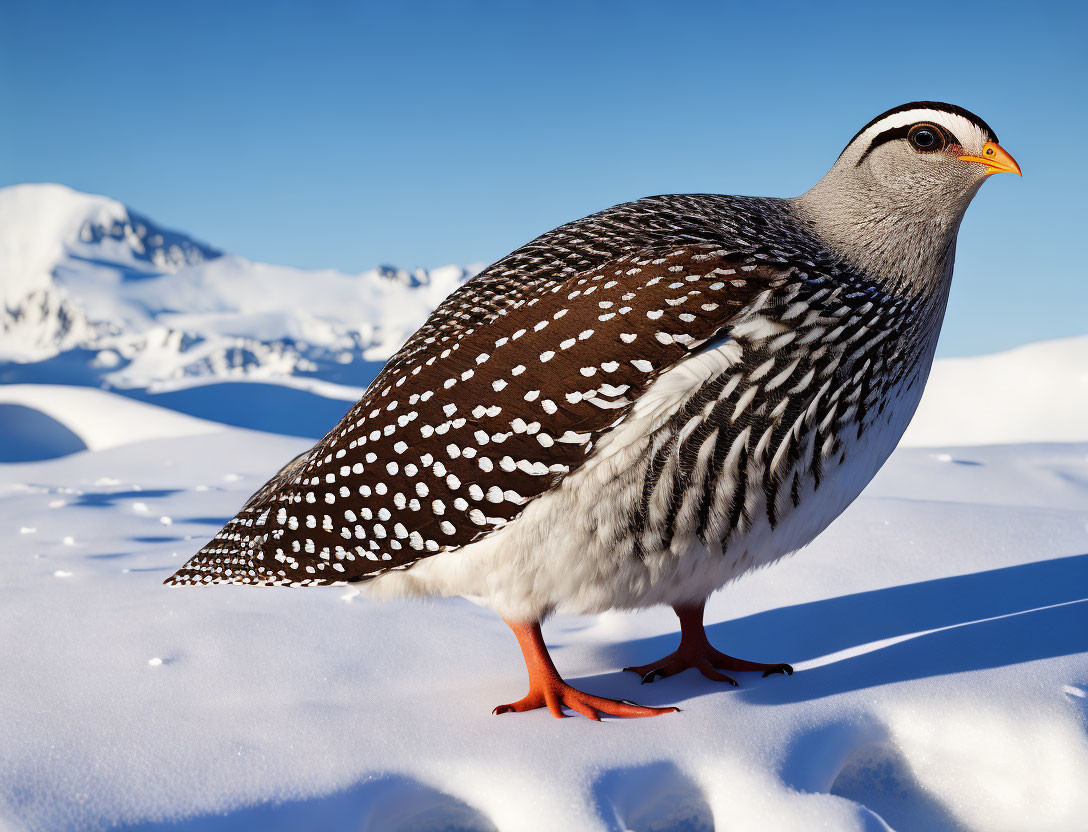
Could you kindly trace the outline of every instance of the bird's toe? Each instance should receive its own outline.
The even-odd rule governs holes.
[[[733,678],[716,670],[708,662],[695,665],[703,676],[714,681],[725,682],[733,686],[739,686],[739,683]]]

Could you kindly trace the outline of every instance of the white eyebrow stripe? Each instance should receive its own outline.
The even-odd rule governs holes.
[[[865,147],[859,157],[864,156],[872,147],[872,142],[885,131],[908,126],[918,122],[931,122],[943,128],[953,135],[965,148],[980,154],[987,137],[985,131],[971,120],[957,114],[929,108],[918,108],[891,114],[881,119],[869,127],[854,140],[853,144]]]

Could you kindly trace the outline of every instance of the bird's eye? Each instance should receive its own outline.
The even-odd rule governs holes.
[[[943,149],[945,145],[944,135],[938,127],[930,124],[920,123],[911,127],[907,136],[908,140],[915,149],[921,152],[931,152]]]

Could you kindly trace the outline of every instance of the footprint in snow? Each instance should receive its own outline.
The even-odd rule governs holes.
[[[664,761],[646,765],[613,770],[601,777],[593,787],[600,815],[605,821],[630,832],[656,832],[660,830],[674,830],[678,832],[712,832],[715,828],[712,810],[701,787],[673,763]]]
[[[928,832],[962,832],[947,810],[937,802],[915,778],[910,764],[892,741],[887,728],[875,720],[861,718],[828,724],[804,734],[793,743],[788,761],[782,771],[782,778],[787,785],[798,792],[827,793],[856,803],[868,814],[874,815],[893,829],[924,829]]]

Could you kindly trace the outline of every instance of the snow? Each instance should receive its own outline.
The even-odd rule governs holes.
[[[989,356],[943,359],[936,362],[915,418],[903,439],[903,445],[928,446],[943,444],[974,445],[1015,442],[1050,441],[1076,441],[1088,438],[1088,335],[1032,344]]]
[[[217,251],[173,232],[165,231],[113,199],[80,193],[58,184],[21,185],[0,189],[0,274],[5,275],[0,291],[0,357],[18,361],[41,360],[62,349],[94,340],[108,327],[108,321],[89,321],[79,303],[58,278],[65,271],[96,270],[100,264],[111,264],[113,273],[139,276],[161,270],[170,271],[220,255]]]
[[[805,551],[718,592],[707,605],[708,633],[719,648],[745,658],[794,663],[793,677],[740,674],[741,688],[721,687],[692,671],[646,686],[619,668],[656,659],[676,646],[678,624],[669,609],[550,619],[543,630],[567,680],[592,692],[683,710],[646,721],[554,719],[544,711],[492,717],[490,708],[524,694],[525,671],[513,637],[496,615],[463,599],[374,603],[351,587],[299,590],[229,586],[180,590],[160,586],[272,473],[335,422],[381,359],[363,360],[365,350],[387,351],[463,272],[430,283],[409,273],[326,277],[343,291],[341,308],[323,308],[305,292],[287,296],[285,317],[265,298],[248,305],[241,282],[279,292],[278,278],[203,246],[155,261],[141,259],[132,239],[149,249],[158,226],[92,197],[104,218],[84,236],[86,206],[74,192],[48,190],[44,198],[83,205],[42,233],[21,263],[46,263],[46,281],[22,271],[19,279],[83,311],[91,339],[111,339],[120,363],[88,366],[102,352],[57,336],[56,320],[10,330],[0,389],[0,715],[0,828],[459,830],[622,829],[1077,830],[1088,811],[1088,404],[1084,397],[1088,338],[1048,342],[993,356],[939,361],[908,439],[857,502]],[[315,351],[317,371],[245,361],[237,378],[211,359],[193,379],[172,375],[195,345],[238,336],[267,346],[311,315],[339,339],[356,313],[385,334],[356,341],[348,365]],[[87,274],[64,285],[53,270],[74,242],[121,222],[111,257],[148,272],[146,295],[126,289],[126,279],[92,291]],[[379,295],[383,304],[403,304],[392,327],[360,304]],[[98,388],[125,371],[136,387]],[[127,322],[102,336],[100,317]],[[296,436],[253,430],[287,425]]]
[[[149,439],[32,463],[6,465],[0,500],[6,560],[0,602],[8,632],[25,634],[0,643],[0,711],[6,715],[0,750],[0,800],[13,826],[51,829],[153,823],[188,829],[274,824],[281,828],[324,823],[330,828],[426,828],[425,818],[461,816],[463,829],[638,828],[755,827],[866,829],[898,828],[1075,829],[1086,805],[1088,640],[1088,445],[1058,443],[950,449],[950,464],[926,449],[900,449],[863,497],[809,549],[718,594],[708,607],[711,637],[737,655],[795,662],[794,677],[745,677],[735,692],[690,673],[646,687],[618,668],[656,658],[675,643],[676,623],[668,610],[552,620],[544,628],[557,663],[570,680],[596,693],[682,707],[680,715],[633,722],[556,721],[543,712],[494,718],[489,707],[521,695],[525,674],[513,639],[497,616],[464,600],[370,603],[349,588],[307,591],[223,587],[186,591],[159,585],[281,462],[306,447],[303,440],[225,427],[213,432]]]
[[[100,390],[58,385],[17,385],[0,386],[0,413],[4,413],[4,406],[18,406],[38,421],[50,419],[63,424],[90,450],[99,450],[123,444],[157,438],[194,435],[222,430],[222,425],[127,399]],[[8,447],[16,444],[21,438],[20,434],[29,428],[13,419],[5,419],[6,435],[0,439],[0,454]]]
[[[364,387],[387,359],[445,296],[479,269],[479,265],[408,271],[387,266],[356,275],[329,270],[307,270],[254,262],[221,252],[178,232],[166,230],[117,201],[48,183],[0,187],[0,360],[32,366],[8,368],[9,380],[42,380],[42,374],[62,374],[64,383],[107,385],[137,392],[168,382],[191,385],[243,379],[277,380],[300,376]]]

